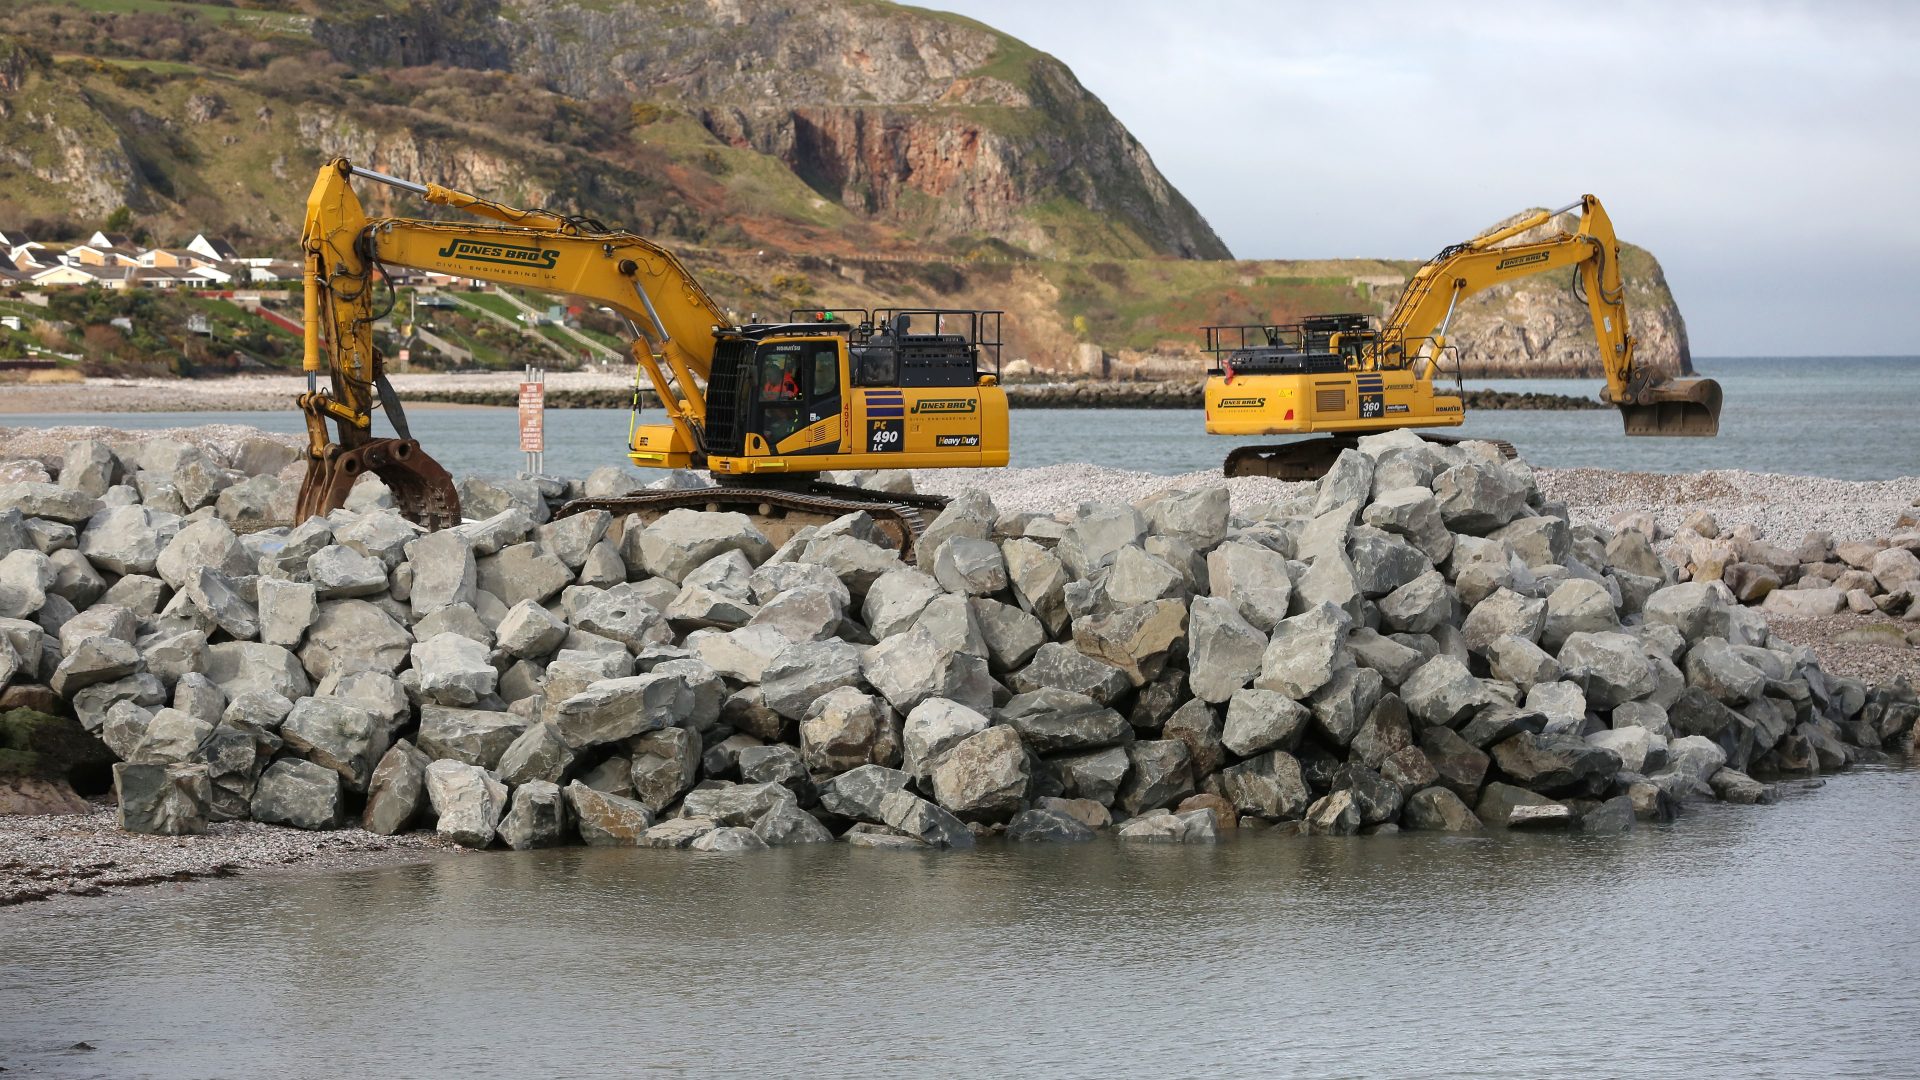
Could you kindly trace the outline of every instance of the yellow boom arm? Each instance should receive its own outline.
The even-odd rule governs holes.
[[[1715,435],[1721,394],[1714,380],[1671,380],[1636,366],[1633,339],[1629,332],[1617,240],[1609,218],[1598,199],[1590,194],[1559,210],[1538,212],[1443,251],[1416,272],[1382,330],[1372,367],[1402,369],[1423,355],[1437,361],[1457,305],[1462,298],[1514,279],[1574,265],[1578,271],[1599,346],[1606,382],[1601,398],[1621,408],[1630,435]],[[1578,228],[1542,240],[1512,244],[1506,242],[1575,208],[1582,210]]]
[[[572,295],[614,308],[637,328],[633,360],[648,378],[676,429],[693,446],[705,417],[704,383],[711,371],[715,327],[726,321],[716,304],[671,253],[638,235],[592,231],[547,210],[520,210],[441,186],[398,180],[336,159],[321,169],[309,197],[302,243],[305,255],[304,365],[309,389],[298,401],[307,418],[311,464],[301,495],[300,518],[337,507],[359,472],[374,470],[393,488],[403,510],[422,523],[444,526],[451,486],[444,473],[407,435],[397,400],[385,387],[383,360],[372,342],[379,286],[372,273],[375,262]],[[431,201],[503,223],[493,224],[368,217],[348,181],[356,174],[411,191]],[[369,438],[374,392],[378,391],[401,439],[380,441]],[[323,356],[327,357],[332,391],[316,387]],[[334,420],[341,436],[337,445],[327,439],[325,420]]]

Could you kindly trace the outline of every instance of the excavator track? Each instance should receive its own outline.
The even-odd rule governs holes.
[[[1317,481],[1330,470],[1342,450],[1357,448],[1359,436],[1330,435],[1287,443],[1239,447],[1228,454],[1223,463],[1222,472],[1227,478],[1262,476],[1289,481]],[[1456,445],[1467,440],[1492,442],[1507,460],[1518,456],[1517,448],[1509,441],[1493,439],[1474,440],[1461,436],[1418,433],[1423,440],[1440,445]]]
[[[596,509],[608,511],[619,524],[629,515],[638,515],[644,526],[677,507],[703,511],[732,511],[746,514],[772,543],[779,547],[805,527],[824,525],[847,514],[862,511],[869,514],[903,560],[912,561],[915,543],[948,500],[942,496],[913,493],[878,492],[845,485],[814,483],[801,488],[763,488],[726,485],[686,489],[638,492],[622,496],[574,499],[555,512],[556,518]]]

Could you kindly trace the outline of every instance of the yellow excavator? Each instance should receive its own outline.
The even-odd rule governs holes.
[[[1637,364],[1628,324],[1616,236],[1599,199],[1586,195],[1561,209],[1537,212],[1442,251],[1415,273],[1391,314],[1378,326],[1365,314],[1324,315],[1284,325],[1206,327],[1206,350],[1212,358],[1204,393],[1208,433],[1249,436],[1325,433],[1331,437],[1237,448],[1224,461],[1226,476],[1262,475],[1291,480],[1317,479],[1358,436],[1397,429],[1459,426],[1465,417],[1460,396],[1436,392],[1434,382],[1444,358],[1457,355],[1445,336],[1460,299],[1493,286],[1542,272],[1577,266],[1576,286],[1590,312],[1607,380],[1600,398],[1620,408],[1627,436],[1716,436],[1722,395],[1713,379],[1670,379]],[[1581,210],[1578,227],[1540,240],[1510,241],[1575,209]],[[1445,436],[1422,435],[1433,442],[1458,441]]]
[[[304,229],[304,366],[308,387],[297,403],[306,416],[310,460],[297,505],[297,521],[338,508],[363,472],[381,477],[408,518],[436,530],[461,522],[458,494],[448,473],[412,437],[372,332],[393,301],[382,267],[401,267],[573,296],[613,309],[634,329],[635,393],[627,457],[641,468],[707,469],[716,486],[571,502],[560,514],[598,507],[648,520],[677,506],[740,510],[754,516],[776,544],[800,528],[864,509],[906,555],[927,514],[945,503],[941,497],[877,492],[819,482],[825,470],[1005,466],[1009,458],[1007,402],[999,380],[1001,312],[988,310],[794,311],[786,322],[734,324],[671,252],[641,237],[606,227],[589,218],[512,207],[435,184],[399,179],[337,159],[322,167],[308,198]],[[489,222],[368,217],[350,182],[355,177],[388,185]],[[639,424],[642,376],[664,408],[666,424]],[[398,437],[372,437],[374,411],[383,410]],[[324,358],[332,388],[317,385]]]

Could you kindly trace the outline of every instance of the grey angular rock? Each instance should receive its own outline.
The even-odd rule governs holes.
[[[475,579],[478,591],[491,594],[510,607],[524,599],[544,604],[573,581],[573,572],[562,562],[535,543],[527,542],[503,547],[497,553],[476,560]]]
[[[1392,630],[1410,633],[1428,633],[1451,620],[1456,601],[1455,594],[1439,571],[1429,571],[1384,597],[1378,604],[1383,625]]]
[[[832,833],[815,818],[795,805],[782,804],[775,807],[754,824],[752,831],[770,846],[775,847],[815,843],[831,843],[834,839]]]
[[[471,605],[478,599],[477,567],[472,548],[466,537],[453,529],[429,534],[413,541],[407,552],[414,575],[409,597],[411,609],[416,619],[444,607],[459,604]]]
[[[970,596],[990,596],[1008,588],[1008,570],[999,546],[986,539],[961,535],[951,537],[941,544],[934,559],[933,574],[940,586],[949,592]]]
[[[1285,751],[1273,750],[1223,770],[1219,774],[1222,793],[1242,814],[1249,814],[1268,820],[1287,820],[1300,818],[1308,810],[1312,795],[1297,759]]]
[[[129,832],[154,835],[182,835],[206,832],[211,791],[207,767],[203,764],[141,764],[121,762],[112,766],[114,795],[117,806],[116,821],[120,828]]]
[[[500,822],[508,806],[509,789],[484,768],[451,760],[435,760],[426,767],[424,774],[428,798],[437,817],[436,833],[465,847],[485,848],[493,842]]]
[[[1448,727],[1430,726],[1418,731],[1419,747],[1442,785],[1469,799],[1475,799],[1491,764],[1491,758]]]
[[[1305,817],[1309,833],[1319,835],[1347,836],[1357,834],[1362,823],[1360,811],[1350,790],[1341,789],[1316,799],[1309,807]]]
[[[655,813],[662,813],[691,789],[698,779],[704,743],[697,732],[682,727],[668,727],[640,735],[629,742],[632,757],[628,773],[634,799]]]
[[[1002,545],[1002,553],[1008,567],[1010,587],[1019,606],[1039,619],[1050,634],[1058,634],[1066,628],[1068,621],[1064,590],[1071,578],[1064,565],[1057,556],[1030,539],[1020,538],[1005,541]]]
[[[1191,773],[1197,778],[1204,778],[1217,771],[1225,762],[1227,755],[1222,739],[1223,729],[1215,708],[1198,699],[1189,699],[1165,722],[1159,734],[1162,739],[1178,740],[1188,747]]]
[[[1197,698],[1218,704],[1228,700],[1260,672],[1268,642],[1268,637],[1243,618],[1231,602],[1215,597],[1197,597],[1192,601],[1188,632],[1189,685]]]
[[[522,600],[509,609],[507,616],[500,623],[496,633],[498,647],[508,655],[529,659],[547,656],[560,647],[567,637],[568,628],[565,622],[531,600]]]
[[[1719,701],[1731,704],[1742,704],[1760,698],[1767,690],[1767,674],[1748,661],[1722,638],[1706,636],[1691,647],[1685,657],[1684,670],[1688,685],[1704,691]]]
[[[1074,644],[1084,654],[1109,663],[1123,671],[1135,686],[1142,686],[1161,671],[1171,653],[1185,646],[1187,616],[1186,605],[1180,600],[1166,599],[1119,609],[1107,614],[1076,620],[1073,625]]]
[[[1741,771],[1723,767],[1715,771],[1707,780],[1715,796],[1725,802],[1748,805],[1770,804],[1776,801],[1776,791],[1772,785],[1764,784]]]
[[[1331,745],[1343,748],[1349,744],[1385,691],[1384,679],[1376,672],[1365,668],[1345,667],[1335,673],[1334,678],[1312,694],[1311,707],[1315,728]]]
[[[497,827],[497,836],[513,850],[527,850],[561,845],[565,840],[568,810],[560,789],[555,783],[532,779],[513,790],[510,808]]]
[[[312,584],[261,577],[256,580],[259,637],[262,642],[290,649],[299,647],[309,628],[318,618],[318,591]]]
[[[1580,686],[1592,707],[1604,710],[1653,693],[1657,686],[1655,671],[1651,662],[1630,634],[1604,633],[1573,633],[1559,651],[1559,660],[1566,679]]]
[[[1178,802],[1194,792],[1190,753],[1185,743],[1178,740],[1138,740],[1125,748],[1129,769],[1114,797],[1114,803],[1131,816]],[[1082,797],[1095,798],[1083,789],[1077,793]]]
[[[1120,714],[1084,695],[1051,687],[1016,695],[999,711],[1000,721],[1014,729],[1028,748],[1041,755],[1099,748],[1118,744],[1131,738],[1132,728]]]
[[[930,697],[944,697],[980,710],[991,706],[993,683],[984,658],[942,648],[925,627],[918,626],[904,634],[896,635],[868,649],[862,660],[862,673],[866,681],[881,693],[895,709],[905,714]]]
[[[374,768],[387,749],[386,733],[369,711],[355,704],[334,698],[308,697],[297,701],[280,726],[279,733],[290,749],[315,763],[338,773],[348,791],[363,792],[367,789]]]
[[[1523,637],[1510,635],[1495,638],[1486,645],[1485,654],[1492,678],[1516,684],[1523,692],[1538,685],[1557,681],[1561,674],[1560,664],[1553,656],[1533,642]]]
[[[779,652],[765,669],[760,680],[763,704],[780,716],[793,720],[801,720],[817,699],[834,689],[847,686],[858,687],[862,682],[862,653],[858,647],[839,639],[819,642],[794,643]]]
[[[1483,826],[1481,820],[1454,791],[1438,786],[1421,789],[1407,798],[1403,814],[1403,821],[1408,829],[1424,831],[1463,832],[1479,831]]]
[[[408,657],[413,640],[411,634],[385,610],[365,600],[345,600],[321,603],[318,616],[308,630],[305,642],[298,651],[299,660],[308,674],[317,679],[363,671],[395,675]]]
[[[767,850],[769,844],[750,828],[737,826],[720,826],[703,833],[687,845],[689,850],[711,853],[728,853],[758,850]]]
[[[1181,813],[1160,809],[1148,812],[1122,824],[1115,835],[1123,841],[1148,842],[1203,843],[1217,840],[1217,825],[1212,811],[1204,808]]]
[[[513,788],[535,780],[558,784],[577,758],[574,750],[566,745],[555,725],[543,721],[527,727],[499,756],[495,769],[500,779]]]
[[[577,572],[581,571],[593,549],[603,541],[611,524],[612,516],[607,511],[594,509],[582,511],[541,525],[535,531],[536,540],[544,549],[557,558],[570,570]]]
[[[1058,642],[1049,642],[1039,647],[1027,668],[1009,675],[1008,684],[1016,693],[1029,693],[1045,687],[1053,687],[1080,693],[1104,705],[1117,705],[1133,685],[1126,672],[1105,661],[1086,655],[1072,645]]]
[[[874,637],[880,640],[905,632],[911,628],[929,603],[942,594],[942,587],[933,577],[918,570],[902,567],[879,577],[868,590],[862,608],[862,615]]]
[[[424,772],[433,759],[402,738],[389,748],[373,771],[361,820],[363,829],[381,835],[395,835],[407,830],[427,803]]]
[[[388,570],[382,561],[339,544],[321,548],[307,560],[307,574],[322,601],[373,596],[387,592],[389,587]]]
[[[686,794],[680,816],[707,819],[723,826],[749,827],[774,808],[781,805],[797,805],[795,797],[789,789],[777,783],[729,784],[700,787]]]
[[[988,718],[972,708],[944,698],[928,698],[910,712],[903,722],[904,771],[917,779],[929,778],[933,765],[952,747],[991,726]],[[1089,699],[1073,695],[1077,699],[1094,705]],[[1066,694],[1062,690],[1048,693]]]
[[[418,691],[423,701],[452,706],[471,706],[492,695],[497,687],[498,672],[489,660],[489,650],[486,644],[455,633],[441,633],[414,644],[411,649],[412,669],[418,676]]]
[[[1039,648],[1048,641],[1047,630],[1037,617],[1017,607],[988,598],[974,598],[968,602],[972,615],[986,649],[990,670],[1002,674],[1020,669],[1029,663]]]
[[[623,739],[670,726],[690,703],[688,682],[678,675],[658,673],[597,681],[559,703],[551,717],[566,744],[576,749]]]
[[[1613,599],[1604,586],[1591,580],[1575,578],[1561,583],[1547,596],[1545,620],[1540,640],[1546,649],[1557,652],[1573,633],[1598,633],[1618,630],[1620,623]]]
[[[972,834],[960,820],[946,810],[904,790],[896,790],[882,797],[879,809],[884,824],[935,848],[969,848],[975,845]]]
[[[1051,809],[1035,808],[1020,812],[1011,819],[1006,830],[1007,840],[1018,842],[1078,843],[1092,841],[1096,836],[1094,830],[1067,813]]]
[[[1380,769],[1389,756],[1414,744],[1412,730],[1404,703],[1396,694],[1388,693],[1383,695],[1370,711],[1349,745],[1350,758],[1370,769]]]
[[[1131,747],[1114,747],[1087,753],[1063,755],[1052,759],[1048,763],[1058,774],[1067,797],[1089,801],[1104,807],[1115,803],[1122,785],[1132,769]],[[1169,749],[1161,753],[1172,754]]]
[[[1347,613],[1330,604],[1323,604],[1277,623],[1262,661],[1262,671],[1254,683],[1257,688],[1277,691],[1297,700],[1304,699],[1332,679],[1336,671],[1353,663],[1342,647],[1351,623]]]
[[[1448,726],[1464,720],[1490,701],[1486,688],[1459,659],[1442,654],[1426,662],[1400,687],[1400,695],[1412,715],[1429,724]]]
[[[155,560],[154,570],[161,579],[176,589],[184,587],[192,574],[197,570],[208,569],[232,579],[255,573],[256,564],[231,528],[223,521],[210,519],[183,523]]]
[[[0,485],[0,506],[17,510],[25,517],[40,518],[77,526],[88,522],[102,510],[99,497],[78,488],[33,481],[17,481]],[[122,507],[108,507],[114,511]]]
[[[1679,630],[1689,642],[1695,641],[1712,631],[1716,612],[1731,602],[1731,595],[1724,586],[1712,581],[1693,581],[1658,589],[1643,604],[1643,613],[1647,623],[1670,625]]]
[[[748,625],[770,627],[792,642],[828,640],[836,635],[845,616],[845,589],[836,582],[832,589],[822,586],[804,586],[786,591],[767,602],[748,620]]]
[[[564,789],[564,794],[573,813],[582,839],[588,846],[617,847],[641,846],[643,836],[654,826],[654,816],[647,808],[634,801],[592,789],[575,780]]]
[[[1546,620],[1549,601],[1527,598],[1506,588],[1500,588],[1478,602],[1461,625],[1461,633],[1470,651],[1478,656],[1484,656],[1493,641],[1506,637],[1517,637],[1529,642],[1539,642]]]
[[[83,639],[58,663],[48,684],[61,697],[73,698],[78,692],[92,686],[116,681],[136,673],[142,665],[140,654],[131,643],[116,638],[97,636]]]
[[[639,533],[637,544],[638,563],[650,574],[678,583],[695,568],[728,551],[740,551],[756,566],[773,554],[773,546],[744,514],[733,512],[703,512],[677,507],[649,525]],[[637,561],[628,556],[629,566]]]
[[[431,758],[452,760],[490,770],[495,768],[508,748],[525,733],[529,726],[527,719],[512,713],[451,707],[428,704],[421,707],[417,741],[419,748]]]
[[[1245,621],[1263,633],[1271,633],[1276,625],[1286,617],[1292,598],[1293,584],[1286,558],[1278,552],[1256,544],[1230,540],[1221,544],[1208,554],[1206,564],[1211,595],[1230,603]]]
[[[1005,820],[1022,808],[1030,778],[1025,747],[1017,731],[1009,727],[993,727],[965,739],[946,752],[932,770],[931,782],[936,802],[956,815],[969,820],[993,821]]]
[[[1454,466],[1435,476],[1434,491],[1443,520],[1453,531],[1475,535],[1483,535],[1526,513],[1527,485],[1514,477],[1508,469],[1498,465],[1469,463]]]
[[[901,770],[870,764],[845,772],[821,782],[818,786],[820,808],[828,813],[856,821],[884,824],[880,814],[880,803],[887,794],[905,788],[911,778]]]
[[[876,749],[889,724],[889,707],[879,698],[843,685],[817,698],[799,723],[800,752],[804,761],[813,771],[831,774],[840,773],[868,764],[877,764]]]
[[[1578,736],[1567,734],[1536,734],[1521,732],[1493,745],[1490,753],[1503,774],[1520,785],[1543,794],[1561,794],[1593,797],[1604,793],[1621,767],[1621,758],[1611,750],[1588,743]]]
[[[213,729],[213,725],[202,719],[171,708],[163,708],[154,713],[146,725],[137,744],[127,757],[129,761],[143,763],[174,764],[197,760],[197,752]]]
[[[256,821],[312,830],[337,828],[344,821],[339,773],[329,768],[301,758],[280,758],[262,772],[256,785],[251,805],[251,816]]]
[[[1284,693],[1254,688],[1238,691],[1229,702],[1221,737],[1222,743],[1237,756],[1250,757],[1275,748],[1290,750],[1297,746],[1312,718],[1309,708]]]

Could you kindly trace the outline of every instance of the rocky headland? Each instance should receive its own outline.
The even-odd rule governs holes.
[[[51,788],[105,766],[123,830],[186,838],[241,822],[382,837],[428,829],[454,845],[524,848],[566,843],[730,851],[818,841],[926,851],[992,842],[1119,840],[1214,841],[1225,835],[1547,828],[1610,832],[1672,817],[1694,799],[1769,802],[1774,782],[1912,754],[1920,706],[1905,678],[1867,681],[1828,670],[1813,650],[1775,635],[1732,566],[1768,566],[1758,537],[1729,537],[1735,562],[1662,557],[1722,542],[1694,518],[1662,549],[1658,520],[1582,521],[1520,462],[1504,462],[1483,443],[1440,448],[1400,434],[1370,438],[1318,484],[1204,480],[1133,496],[1086,483],[1037,507],[1014,491],[959,490],[906,562],[877,544],[871,521],[858,513],[776,547],[742,515],[677,510],[647,526],[598,512],[552,517],[568,496],[629,491],[639,478],[611,467],[583,479],[463,480],[468,525],[425,535],[394,512],[377,482],[363,482],[347,509],[289,528],[291,457],[250,440],[77,442],[49,461],[13,462],[0,496],[0,703],[69,724],[39,768]],[[1769,594],[1820,593],[1828,555],[1865,560],[1880,618],[1920,615],[1905,565],[1920,537],[1903,526],[1869,557],[1837,544]],[[62,892],[44,827],[0,829],[17,896]],[[890,487],[904,476],[847,477]]]

